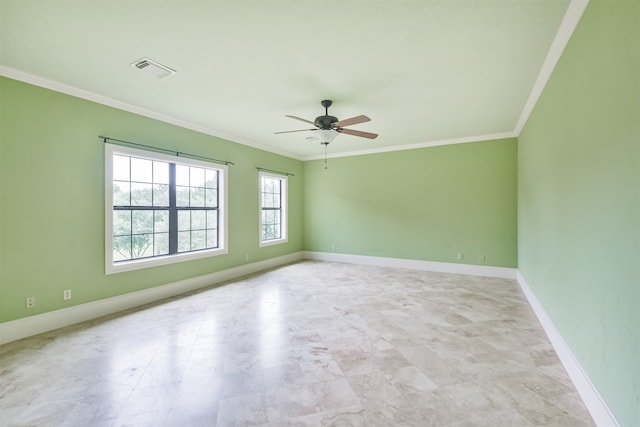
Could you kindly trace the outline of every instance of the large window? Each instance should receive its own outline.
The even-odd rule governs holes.
[[[260,190],[260,246],[264,246],[287,242],[287,176],[278,175],[264,172],[259,172]]]
[[[106,273],[113,273],[197,258],[227,253],[226,234],[226,166],[200,161],[180,158],[106,143]]]

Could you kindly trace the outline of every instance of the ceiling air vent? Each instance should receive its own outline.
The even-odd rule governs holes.
[[[142,58],[130,64],[141,70],[143,70],[159,78],[165,78],[171,75],[176,73],[176,71],[168,67],[154,61],[148,58]]]

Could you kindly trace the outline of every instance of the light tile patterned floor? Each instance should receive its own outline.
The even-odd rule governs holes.
[[[367,426],[593,426],[592,421],[515,281],[366,266],[304,261],[171,300],[34,337],[0,347],[0,426],[181,426]]]

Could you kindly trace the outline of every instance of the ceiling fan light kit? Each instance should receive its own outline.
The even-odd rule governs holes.
[[[318,139],[320,140],[321,144],[328,144],[332,142],[338,134],[338,132],[334,130],[330,129],[321,129],[315,132],[318,134]]]

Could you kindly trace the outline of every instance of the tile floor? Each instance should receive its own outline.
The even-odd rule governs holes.
[[[170,300],[0,346],[0,426],[181,426],[369,426],[592,426],[594,424],[515,281],[368,266],[304,261]]]

